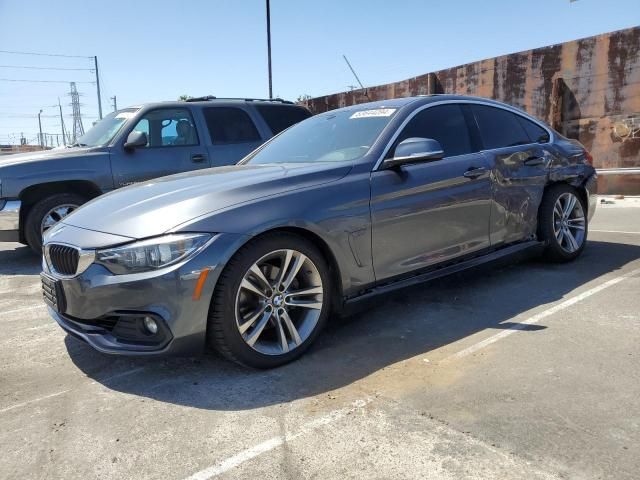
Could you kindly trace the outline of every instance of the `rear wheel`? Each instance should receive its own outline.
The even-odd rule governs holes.
[[[41,200],[34,205],[30,210],[27,216],[24,229],[25,240],[35,253],[41,254],[42,248],[42,239],[45,232],[88,200],[78,194],[65,194],[52,195]]]
[[[294,360],[306,350],[319,334],[327,320],[330,308],[331,277],[324,257],[315,246],[303,238],[287,233],[275,233],[259,238],[242,248],[229,262],[222,274],[215,292],[209,316],[208,335],[209,342],[226,357],[238,363],[255,368],[272,368]]]
[[[566,184],[559,184],[551,187],[547,190],[540,207],[539,216],[539,233],[542,240],[546,243],[545,256],[549,260],[557,262],[565,262],[573,260],[581,254],[586,244],[588,225],[586,213],[586,206],[576,189]]]

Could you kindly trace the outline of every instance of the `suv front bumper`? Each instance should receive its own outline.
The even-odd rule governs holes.
[[[15,242],[19,241],[19,232],[20,214],[21,202],[18,200],[0,200],[0,242]]]

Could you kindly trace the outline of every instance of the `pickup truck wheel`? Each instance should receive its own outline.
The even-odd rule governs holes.
[[[87,201],[87,199],[78,194],[55,194],[41,200],[32,207],[27,216],[24,229],[24,233],[26,241],[33,251],[39,255],[42,253],[42,239],[45,232],[63,218]]]

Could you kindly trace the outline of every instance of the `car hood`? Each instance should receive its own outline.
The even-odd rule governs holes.
[[[165,177],[138,184],[115,191],[93,200],[64,219],[64,224],[95,231],[137,239],[160,235],[185,222],[237,205],[290,191],[339,180],[349,172],[351,165],[321,164],[295,164],[239,165],[201,170]]]
[[[66,158],[76,156],[83,156],[96,151],[101,151],[101,148],[85,148],[76,147],[72,148],[65,148],[57,150],[52,150],[15,154],[0,156],[0,168],[21,164],[51,160],[55,160],[61,158]]]

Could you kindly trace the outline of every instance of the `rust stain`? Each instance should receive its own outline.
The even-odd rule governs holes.
[[[493,98],[524,109],[531,114],[554,125],[561,133],[579,140],[591,151],[596,166],[600,168],[625,167],[640,167],[640,134],[636,129],[640,123],[640,26],[619,31],[560,44],[488,59],[418,76],[410,79],[369,88],[366,95],[360,90],[339,93],[311,99],[305,103],[313,111],[317,113],[348,105],[403,96],[421,95],[433,93],[454,93]]]

